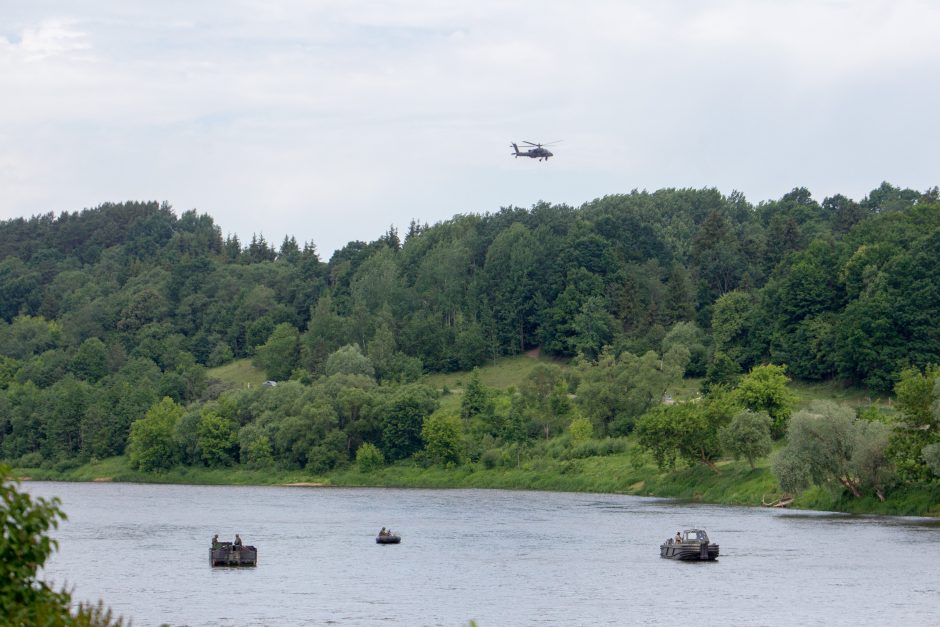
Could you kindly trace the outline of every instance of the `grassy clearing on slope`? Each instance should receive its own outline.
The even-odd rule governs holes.
[[[567,362],[546,357],[529,354],[524,354],[511,357],[502,358],[479,368],[481,381],[485,386],[502,390],[514,386],[518,388],[538,363],[550,363],[565,366]],[[424,377],[424,382],[437,389],[447,388],[460,393],[470,380],[471,372],[463,372],[430,374]]]
[[[873,395],[861,388],[849,387],[837,381],[815,383],[791,382],[788,387],[798,396],[798,408],[803,408],[816,400],[829,400],[855,407],[862,407],[873,404],[883,409],[893,410],[893,397],[889,395]],[[488,387],[503,390],[521,385],[538,364],[556,364],[565,369],[570,368],[567,361],[539,355],[536,351],[524,354],[498,359],[479,368],[481,382]],[[261,385],[266,379],[265,373],[252,365],[250,359],[244,358],[208,370],[209,377],[218,379],[233,386],[240,387]],[[437,389],[446,389],[460,395],[469,381],[471,372],[463,372],[427,374],[421,381]],[[688,400],[699,395],[702,378],[687,378],[675,383],[665,392],[677,400]]]
[[[518,389],[538,364],[555,364],[566,370],[572,368],[568,361],[538,355],[530,352],[526,354],[502,358],[478,368],[481,382],[487,387],[502,390],[514,387]],[[471,376],[471,372],[462,371],[460,372],[427,374],[422,381],[435,389],[445,389],[458,394],[462,394]],[[702,378],[688,378],[677,382],[666,391],[677,400],[687,400],[699,396]]]
[[[690,400],[701,395],[701,390],[702,378],[685,378],[673,384],[666,390],[666,394],[670,394],[675,401],[683,401]]]
[[[813,382],[790,382],[789,387],[798,397],[797,409],[803,409],[815,400],[827,400],[855,407],[875,405],[884,410],[893,411],[893,397],[889,395],[873,395],[865,389],[848,386],[839,381]],[[552,363],[567,369],[571,368],[569,362],[532,353],[503,358],[479,367],[480,379],[487,387],[503,390],[520,386],[539,363]],[[471,372],[461,372],[428,374],[422,381],[437,389],[445,389],[461,395],[471,376]],[[687,400],[700,396],[702,378],[685,378],[671,385],[665,392],[678,401]]]
[[[816,383],[800,382],[791,382],[788,386],[799,398],[798,409],[806,408],[811,402],[816,400],[833,401],[853,407],[865,407],[871,405],[875,405],[883,409],[893,409],[893,397],[889,395],[873,395],[865,389],[847,386],[840,382],[829,381]]]
[[[250,359],[245,358],[214,368],[208,370],[208,377],[218,379],[226,383],[238,387],[260,386],[266,379],[265,373],[252,365]]]

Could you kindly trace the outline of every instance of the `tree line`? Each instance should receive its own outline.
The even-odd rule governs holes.
[[[585,419],[595,435],[622,435],[639,429],[641,417],[659,404],[663,381],[682,376],[704,377],[705,405],[722,417],[720,428],[748,430],[715,400],[765,364],[785,365],[788,376],[804,380],[838,380],[886,393],[940,361],[940,338],[932,327],[940,308],[936,256],[940,249],[940,205],[936,188],[921,193],[884,183],[859,202],[837,195],[818,202],[803,187],[759,205],[712,189],[672,189],[607,196],[576,207],[548,204],[457,216],[433,225],[412,222],[402,238],[393,226],[372,243],[353,241],[323,262],[314,244],[286,236],[278,248],[256,235],[246,245],[194,210],[177,215],[167,204],[132,202],[0,222],[0,458],[62,464],[128,453],[142,469],[173,463],[266,463],[325,470],[353,461],[360,448],[393,460],[424,452],[437,459],[452,458],[444,434],[478,459],[508,443],[536,442],[563,433],[573,420]],[[511,394],[490,396],[486,404],[423,430],[440,400],[418,381],[427,372],[462,371],[535,348],[560,359],[578,359],[577,375],[548,372]],[[207,369],[247,357],[281,386],[263,390],[231,390],[207,376]],[[670,423],[699,420],[689,408],[663,407]],[[792,425],[769,411],[770,435],[780,438]],[[740,391],[731,407],[747,408]],[[155,453],[144,441],[167,444]],[[437,436],[440,447],[425,448]]]

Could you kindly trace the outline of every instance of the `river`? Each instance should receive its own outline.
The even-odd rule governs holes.
[[[152,485],[105,483],[26,482],[22,486],[33,496],[58,496],[68,517],[53,534],[61,545],[42,572],[46,580],[72,587],[75,600],[102,601],[135,625],[437,625],[462,626],[475,619],[480,627],[515,625],[928,625],[940,622],[940,520],[874,517],[694,504],[619,495],[478,490],[424,490]],[[722,549],[718,561],[709,563],[683,563],[659,558],[659,543],[683,528],[703,528]],[[215,532],[225,541],[237,533],[260,552],[257,568],[210,568],[207,548]],[[373,539],[382,525],[402,534],[401,545],[379,546]]]

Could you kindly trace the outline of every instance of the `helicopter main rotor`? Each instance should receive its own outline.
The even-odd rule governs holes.
[[[557,140],[552,142],[546,143],[537,143],[524,140],[522,143],[539,148],[546,146],[554,145],[559,143],[563,140]]]

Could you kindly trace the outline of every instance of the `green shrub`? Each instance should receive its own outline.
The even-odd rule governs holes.
[[[42,464],[44,460],[42,455],[38,452],[33,452],[22,455],[16,462],[15,466],[22,468],[39,468]]]
[[[559,467],[558,467],[561,474],[571,474],[576,475],[583,472],[583,463],[579,460],[568,460],[560,462]]]
[[[315,445],[308,450],[307,461],[305,468],[306,471],[314,474],[323,474],[335,468],[342,466],[344,461],[343,454],[332,447],[328,445]]]
[[[384,457],[381,451],[373,444],[366,442],[361,445],[357,450],[356,455],[356,463],[361,473],[370,473],[383,467],[385,463]]]
[[[274,465],[273,450],[267,435],[260,435],[260,436],[247,442],[242,449],[243,462],[247,468],[256,469],[269,468]]]
[[[486,469],[491,469],[508,464],[509,459],[508,456],[502,449],[493,448],[485,451],[481,456],[481,461]]]
[[[53,469],[58,473],[64,473],[77,468],[82,465],[80,460],[73,458],[65,458],[57,461],[54,465]]]
[[[316,474],[323,474],[331,470],[347,465],[349,460],[346,451],[346,436],[342,431],[335,429],[325,435],[321,441],[308,449],[305,471]]]
[[[576,445],[584,442],[590,439],[593,435],[593,426],[589,419],[582,417],[572,420],[568,428],[572,443]]]
[[[605,438],[600,440],[589,440],[574,446],[561,457],[564,459],[578,459],[611,455],[621,453],[625,451],[627,447],[627,438]]]

